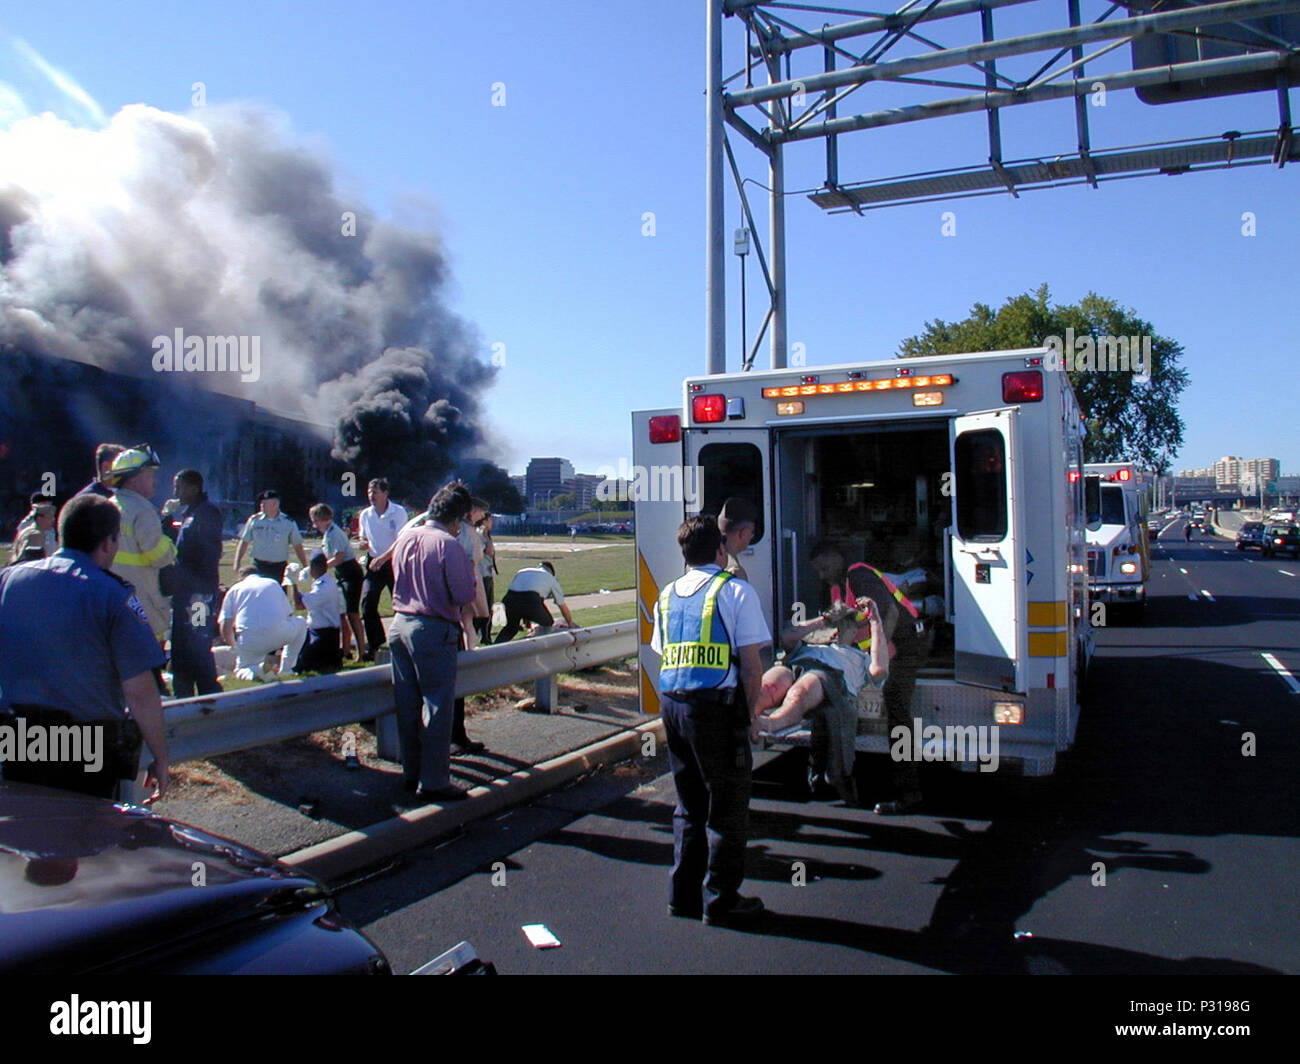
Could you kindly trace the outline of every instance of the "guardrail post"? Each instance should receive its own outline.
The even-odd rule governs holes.
[[[378,756],[390,761],[401,762],[399,738],[396,713],[389,712],[376,718],[376,727],[375,731],[377,751]]]
[[[555,673],[539,679],[535,682],[535,692],[536,706],[538,710],[553,714],[558,711],[559,693],[558,677]]]

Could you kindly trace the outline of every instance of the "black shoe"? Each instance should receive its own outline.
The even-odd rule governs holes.
[[[680,906],[670,903],[668,906],[668,912],[670,916],[687,919],[700,920],[703,914],[701,908],[685,906]]]
[[[481,752],[486,749],[485,743],[474,741],[466,738],[463,740],[453,741],[450,746],[451,754],[459,756]]]
[[[705,924],[711,926],[734,927],[745,927],[752,926],[761,920],[766,911],[761,899],[754,897],[739,897],[732,906],[715,914],[706,912],[703,918]]]
[[[914,792],[897,799],[877,803],[874,808],[874,812],[878,815],[894,816],[903,815],[918,811],[924,802],[921,794]]]

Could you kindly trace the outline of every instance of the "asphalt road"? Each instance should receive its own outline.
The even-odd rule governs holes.
[[[1230,541],[1203,537],[1184,545],[1180,521],[1158,540],[1146,624],[1102,629],[1077,744],[1050,782],[964,774],[924,765],[925,815],[893,819],[799,795],[803,752],[759,755],[745,890],[762,896],[772,914],[760,932],[713,929],[665,913],[674,794],[662,757],[596,777],[404,859],[400,866],[342,891],[343,910],[383,948],[398,970],[409,970],[464,938],[506,973],[994,973],[1215,974],[1300,972],[1300,823],[1294,782],[1300,758],[1300,698],[1262,654],[1300,674],[1300,564],[1236,552]],[[543,922],[563,943],[559,949],[534,950],[519,929]],[[887,769],[882,756],[858,762],[865,792]]]

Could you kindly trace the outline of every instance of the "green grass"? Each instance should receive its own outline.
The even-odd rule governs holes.
[[[613,604],[573,610],[573,615],[575,622],[582,626],[587,627],[635,618],[637,606],[633,601],[628,603]]]
[[[559,582],[566,596],[596,593],[602,588],[613,590],[635,587],[635,547],[630,543],[624,542],[599,549],[571,552],[559,548],[558,544],[540,542],[522,551],[498,550],[496,559],[499,572],[495,579],[494,592],[498,600],[503,596],[514,574],[523,568],[534,566],[544,560],[552,562]]]

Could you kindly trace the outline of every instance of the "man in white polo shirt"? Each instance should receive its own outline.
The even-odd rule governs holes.
[[[563,592],[554,574],[554,566],[545,560],[537,566],[519,570],[512,580],[502,602],[506,615],[506,625],[493,643],[509,642],[518,632],[523,621],[528,621],[549,627],[555,623],[543,600],[553,598],[569,627],[577,627],[565,602]]]
[[[260,574],[251,566],[240,571],[242,579],[227,590],[218,618],[222,638],[236,649],[235,678],[242,680],[266,680],[291,673],[307,638],[307,621],[301,617],[296,617],[285,593],[277,582]],[[280,653],[279,670],[264,669],[264,658],[277,649]]]
[[[408,513],[404,507],[390,499],[389,482],[382,477],[369,481],[368,495],[371,505],[362,510],[358,519],[362,548],[368,556],[362,592],[362,614],[367,646],[365,660],[373,660],[375,650],[387,640],[379,612],[380,597],[386,587],[392,594],[393,582],[392,551],[397,535],[408,521]]]

